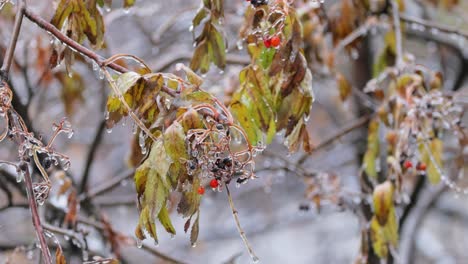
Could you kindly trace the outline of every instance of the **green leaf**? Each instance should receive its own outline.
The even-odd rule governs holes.
[[[271,64],[273,60],[274,56],[276,52],[276,49],[272,48],[263,48],[259,58],[261,65],[263,69],[267,69]]]
[[[239,101],[235,101],[237,102],[232,103],[230,107],[232,113],[236,119],[240,124],[245,131],[250,142],[252,144],[256,145],[262,138],[262,134],[260,128],[255,121],[251,116],[252,113],[248,106],[245,105]]]
[[[175,235],[176,233],[176,231],[172,224],[168,211],[166,207],[162,207],[160,212],[158,216],[159,220],[168,233]]]
[[[180,159],[188,159],[187,149],[185,145],[185,137],[184,128],[176,120],[173,124],[168,127],[164,133],[164,147],[168,156],[175,162],[180,163]]]
[[[178,205],[177,212],[185,217],[190,217],[198,211],[199,209],[200,204],[201,196],[197,191],[200,185],[200,181],[198,177],[194,177],[193,180],[192,184],[191,189],[188,190],[183,192],[182,195],[181,199]]]
[[[213,62],[218,68],[223,69],[225,68],[226,64],[226,56],[225,52],[226,52],[225,42],[223,37],[215,27],[216,26],[212,26],[209,35],[211,46],[213,47],[212,54],[212,58],[211,58]]]
[[[441,159],[443,151],[443,141],[438,138],[434,138],[427,147],[421,142],[419,147],[421,154],[421,159],[427,166],[426,172],[429,180],[431,184],[439,184],[441,177],[442,159]]]
[[[377,178],[377,169],[376,160],[379,155],[379,139],[378,135],[379,125],[378,121],[374,120],[369,124],[367,146],[367,150],[365,154],[363,159],[363,163],[364,169],[367,175],[373,178]]]
[[[200,25],[201,21],[208,15],[206,8],[202,7],[197,11],[197,13],[194,18],[193,17],[192,24],[193,28],[194,28]]]
[[[386,224],[388,219],[390,209],[393,205],[393,186],[391,182],[387,181],[383,183],[376,186],[373,193],[373,198],[374,212],[377,219],[382,226]]]

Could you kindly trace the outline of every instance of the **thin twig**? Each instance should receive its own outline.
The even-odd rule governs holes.
[[[225,184],[226,191],[228,198],[229,204],[231,208],[233,217],[234,217],[237,229],[246,247],[253,262],[256,263],[260,260],[259,259],[255,254],[248,241],[244,231],[240,225],[240,221],[238,217],[238,213],[234,205],[231,194],[229,189],[228,184]]]
[[[8,78],[10,68],[13,60],[14,54],[16,47],[18,38],[20,31],[23,18],[23,16],[25,9],[25,4],[24,0],[19,2],[19,4],[15,19],[15,20],[12,37],[11,38],[10,43],[5,55],[2,66],[0,70],[0,77],[5,80],[9,79]]]
[[[333,52],[336,56],[340,51],[353,42],[357,39],[367,34],[369,29],[374,26],[375,26],[375,19],[368,19],[367,21],[352,32],[339,42],[333,50]]]
[[[95,155],[102,138],[102,136],[106,126],[106,122],[105,120],[101,120],[96,132],[94,139],[88,151],[87,158],[85,165],[85,169],[84,169],[80,186],[79,191],[79,193],[82,193],[86,191],[87,187],[88,179],[90,174],[91,166],[94,160]]]
[[[44,231],[42,226],[35,199],[33,188],[32,179],[28,168],[23,171],[25,175],[24,176],[27,193],[29,205],[32,215],[32,219],[33,223],[41,248],[42,255],[45,263],[48,264],[52,264],[51,254],[50,253],[46,239],[44,235]]]
[[[461,31],[459,27],[453,27],[436,23],[431,21],[426,20],[414,17],[404,14],[400,14],[400,18],[403,22],[416,24],[426,27],[424,28],[429,28],[437,30],[441,32],[458,35],[464,37],[464,38],[468,38],[468,32]]]
[[[178,260],[175,259],[162,253],[151,247],[145,244],[142,244],[142,249],[143,249],[152,254],[170,263],[177,264],[185,264],[185,262]]]
[[[400,22],[399,6],[396,0],[392,0],[391,2],[392,6],[392,11],[394,27],[396,46],[396,64],[397,68],[398,68],[403,65],[403,57],[402,42],[402,38]]]
[[[103,184],[91,189],[85,193],[83,193],[80,197],[80,201],[82,201],[93,198],[107,192],[120,185],[122,181],[123,181],[132,177],[134,173],[134,169],[130,169],[125,171],[116,177],[114,177],[110,180],[106,180]]]
[[[298,161],[299,166],[300,165],[304,163],[310,155],[310,154],[319,150],[333,143],[338,140],[343,136],[364,125],[370,120],[373,115],[365,115],[358,119],[353,122],[336,133],[332,135],[323,141],[321,142],[313,148],[311,153],[304,154]]]

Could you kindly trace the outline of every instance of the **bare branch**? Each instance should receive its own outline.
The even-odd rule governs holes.
[[[343,136],[366,124],[371,118],[374,115],[366,115],[356,120],[350,124],[329,137],[323,141],[321,142],[313,148],[311,153],[305,154],[298,160],[298,164],[303,164],[307,159],[310,155],[310,154],[319,150],[333,143],[338,140]]]
[[[9,72],[14,55],[14,52],[16,48],[18,38],[20,31],[23,18],[23,14],[26,7],[24,0],[19,2],[18,11],[17,9],[15,20],[12,37],[11,38],[9,46],[6,52],[2,66],[0,70],[0,75],[1,79],[6,80],[8,79]]]
[[[403,57],[402,42],[402,38],[400,22],[399,6],[396,0],[392,0],[391,2],[392,6],[392,12],[394,27],[396,46],[396,65],[398,69],[403,63]]]
[[[103,133],[106,126],[106,122],[105,120],[101,120],[97,129],[96,132],[94,139],[88,152],[84,170],[81,179],[81,184],[79,190],[80,193],[86,192],[88,180],[90,174],[91,166],[94,160],[95,155],[102,138]]]
[[[227,183],[225,186],[228,198],[229,204],[231,208],[233,217],[234,217],[237,229],[248,251],[253,262],[256,263],[260,260],[259,259],[255,254],[245,234],[245,233],[240,224],[240,221],[238,217],[238,213],[234,205],[231,194]]]
[[[27,167],[26,163],[23,165],[26,166],[25,170],[23,171],[26,185],[29,205],[32,215],[32,219],[35,230],[41,247],[41,251],[43,256],[44,262],[47,264],[52,264],[52,260],[48,245],[45,237],[43,227],[40,219],[33,189],[32,179],[29,170]]]

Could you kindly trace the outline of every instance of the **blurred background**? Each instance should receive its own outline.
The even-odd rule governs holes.
[[[74,74],[69,78],[62,65],[52,71],[48,70],[51,37],[26,19],[21,31],[12,72],[11,82],[17,94],[19,112],[27,113],[28,121],[35,132],[47,139],[52,136],[52,124],[67,116],[75,132],[71,140],[63,135],[56,140],[54,148],[70,157],[71,166],[67,174],[77,186],[87,174],[89,189],[94,190],[118,180],[114,187],[93,197],[93,201],[115,230],[132,238],[138,219],[135,189],[127,164],[132,136],[131,120],[123,121],[108,132],[103,125],[105,102],[110,90],[90,63],[78,58],[73,66]],[[280,136],[257,159],[258,179],[232,191],[241,222],[254,249],[263,263],[352,263],[359,254],[361,229],[358,217],[352,212],[325,200],[318,209],[307,195],[308,180],[284,169],[303,157],[302,153],[289,155]],[[193,39],[190,30],[191,20],[200,4],[200,0],[177,0],[165,1],[137,0],[135,6],[127,10],[123,9],[121,1],[114,1],[112,9],[103,11],[106,28],[106,49],[98,52],[105,57],[119,53],[133,54],[143,59],[154,71],[173,72],[177,62],[188,64],[193,52]],[[207,190],[201,204],[200,235],[196,248],[190,246],[189,234],[182,233],[184,220],[174,214],[172,218],[178,234],[173,238],[161,230],[159,247],[147,240],[143,249],[123,243],[120,247],[122,263],[171,263],[157,254],[163,254],[186,263],[250,263],[250,259],[240,238],[225,194]],[[428,186],[422,192],[402,231],[399,254],[410,254],[411,263],[465,263],[468,258],[468,197],[440,186]],[[0,191],[0,263],[40,263],[40,253],[35,244],[36,237],[31,222],[31,216],[21,185],[15,184],[13,172],[0,167],[0,181],[9,189]],[[468,72],[468,57],[465,40],[430,34],[425,29],[411,28],[406,29],[405,51],[414,55],[416,61],[444,74],[444,89],[451,91],[456,87],[459,100],[466,106],[468,93],[465,76]],[[364,129],[356,129],[306,158],[302,168],[312,171],[321,171],[339,178],[342,193],[349,193],[350,203],[360,204],[358,171],[360,167],[360,157],[365,150],[366,138]],[[359,100],[340,101],[335,79],[318,69],[314,74],[313,88],[316,96],[308,126],[314,144],[319,144],[360,117]],[[238,73],[250,60],[245,50],[238,47],[238,32],[248,3],[240,0],[225,1],[225,30],[228,41],[228,65],[223,72],[213,66],[205,77],[204,88],[223,98],[225,91],[238,85]],[[357,50],[355,56],[342,56],[335,59],[339,68],[350,80],[354,87],[363,87],[370,75],[369,57],[380,48],[383,31],[379,30],[369,34],[366,48]],[[468,31],[468,2],[462,0],[456,12],[445,11],[418,1],[406,1],[406,13],[416,17],[421,17]],[[84,213],[78,227],[88,232],[89,255],[112,256],[110,243],[104,243],[99,230],[84,223],[97,221]],[[0,12],[0,59],[8,45],[13,25],[14,6],[7,4]],[[56,234],[70,263],[82,263],[82,252],[64,235]],[[28,1],[29,8],[47,20],[53,16],[55,1]],[[56,214],[52,208],[67,204],[63,197],[52,196],[48,204],[40,207],[43,218],[53,220]],[[3,141],[0,146],[0,159],[14,161],[17,155],[15,143]],[[324,7],[329,8],[337,1],[325,0]]]

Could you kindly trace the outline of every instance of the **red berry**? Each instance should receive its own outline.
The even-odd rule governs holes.
[[[266,48],[270,48],[272,44],[272,40],[271,38],[267,38],[263,40],[264,44]]]
[[[218,180],[214,179],[213,178],[210,182],[211,189],[212,187],[213,189],[218,187],[219,185],[219,184]]]
[[[202,186],[201,185],[198,189],[198,194],[203,195],[205,192],[205,188]]]
[[[281,40],[279,36],[273,36],[271,39],[271,44],[273,47],[277,47],[281,44]]]
[[[407,169],[411,168],[413,165],[411,161],[408,160],[404,162],[404,167]]]
[[[425,171],[427,167],[425,163],[418,163],[417,168],[417,170],[421,171]]]

